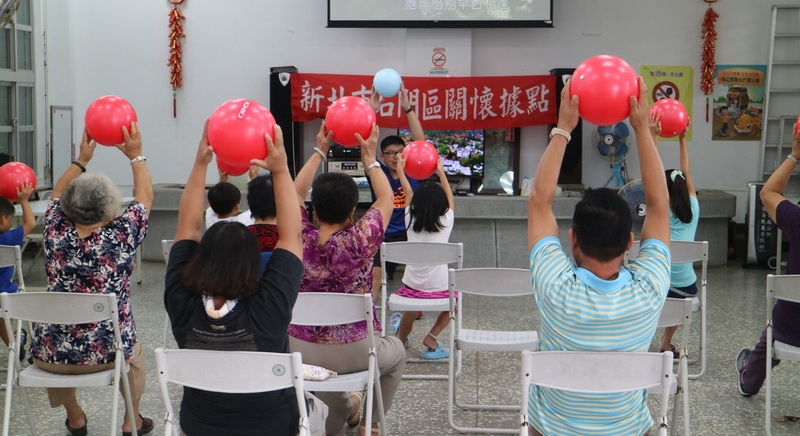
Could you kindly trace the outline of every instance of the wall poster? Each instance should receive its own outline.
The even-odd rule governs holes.
[[[717,65],[714,90],[709,97],[713,120],[712,131],[712,140],[739,140],[757,141],[761,139],[765,85],[766,65]]]
[[[692,103],[693,93],[693,70],[691,66],[675,66],[641,65],[641,74],[648,90],[648,102],[651,106],[656,101],[666,98],[673,98],[681,102],[686,108],[688,115],[693,122],[698,121],[693,119]],[[686,135],[687,142],[691,142],[692,136],[691,125]],[[659,138],[659,141],[679,141],[677,136],[673,138]]]

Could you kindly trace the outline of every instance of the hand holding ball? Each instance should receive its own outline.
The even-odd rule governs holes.
[[[409,143],[403,150],[402,155],[405,162],[404,169],[405,174],[414,179],[423,180],[433,175],[437,168],[440,157],[436,148],[430,142],[422,140],[417,140]]]
[[[34,171],[28,166],[21,162],[10,162],[0,166],[0,195],[11,201],[18,201],[17,190],[25,184],[31,184],[35,190],[36,184],[36,176]]]
[[[630,116],[630,96],[638,97],[639,91],[638,76],[633,68],[625,61],[617,57],[608,55],[599,55],[587,59],[576,68],[570,80],[570,96],[578,95],[579,99],[579,115],[589,123],[603,126],[615,124]]]
[[[108,95],[94,100],[87,108],[85,115],[85,123],[87,132],[91,139],[102,145],[111,146],[118,144],[122,144],[124,140],[122,129],[123,125],[130,133],[131,127],[131,123],[137,121],[137,115],[132,105],[124,99],[118,96]]]
[[[266,134],[273,138],[274,133],[275,119],[269,110],[262,105],[252,100],[244,99],[236,99],[225,102],[214,111],[209,119],[207,134],[209,144],[217,155],[218,167],[222,160],[229,168],[234,167],[238,169],[244,168],[243,174],[249,167],[251,159],[264,160],[267,155],[267,148],[264,136]],[[228,172],[232,175],[238,174]]]
[[[351,96],[348,96],[337,99],[328,109],[325,118],[325,125],[327,130],[333,132],[333,141],[344,146],[352,147],[360,145],[354,134],[358,133],[364,138],[368,138],[372,132],[372,127],[376,120],[375,113],[369,103],[359,97]]]
[[[687,129],[689,121],[687,110],[681,102],[672,98],[665,98],[654,103],[649,112],[651,117],[656,115],[660,115],[661,131],[658,136],[665,138],[669,138],[677,136],[682,133]]]
[[[385,68],[378,71],[374,76],[373,85],[374,89],[382,96],[387,98],[392,97],[400,91],[402,79],[398,72],[390,68]]]

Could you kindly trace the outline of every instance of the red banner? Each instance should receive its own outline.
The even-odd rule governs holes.
[[[541,76],[436,77],[404,77],[403,82],[424,129],[443,130],[504,128],[551,124],[556,124],[557,110],[555,99],[555,75]],[[373,76],[294,73],[291,78],[292,120],[299,122],[309,121],[324,117],[328,106],[340,97],[352,95],[368,99],[371,92]],[[408,128],[407,119],[399,105],[399,97],[395,96],[384,101],[377,113],[378,126],[390,128]]]

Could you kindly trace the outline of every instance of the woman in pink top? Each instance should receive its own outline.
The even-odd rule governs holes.
[[[372,292],[372,260],[384,238],[384,232],[393,210],[393,196],[388,180],[376,163],[377,126],[373,126],[372,134],[366,140],[355,134],[361,145],[361,158],[376,195],[377,199],[361,218],[354,222],[354,214],[358,199],[358,188],[351,176],[339,173],[325,173],[313,178],[330,145],[333,132],[326,132],[324,122],[317,136],[317,147],[321,153],[314,152],[295,179],[295,185],[300,202],[304,200],[313,180],[311,199],[313,215],[319,226],[315,228],[305,209],[301,207],[303,223],[303,255],[305,266],[300,292],[331,292],[363,294]],[[315,327],[290,325],[290,350],[302,353],[304,363],[321,366],[342,374],[367,370],[367,359],[354,359],[353,356],[367,356],[369,345],[365,321],[348,325]],[[379,337],[381,326],[376,315],[372,321],[376,335],[378,362],[384,407],[388,412],[404,369],[405,353],[403,345],[396,337]],[[330,407],[325,431],[329,434],[338,434],[346,421],[351,422],[348,416],[357,418],[359,404],[349,400],[347,393],[320,393],[319,397]],[[373,433],[380,424],[376,405],[373,406]],[[362,418],[359,435],[367,432]]]

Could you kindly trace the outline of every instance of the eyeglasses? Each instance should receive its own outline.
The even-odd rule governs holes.
[[[402,150],[398,150],[400,151],[394,151],[382,152],[382,155],[389,156],[387,157],[393,158],[399,154],[402,153]]]

